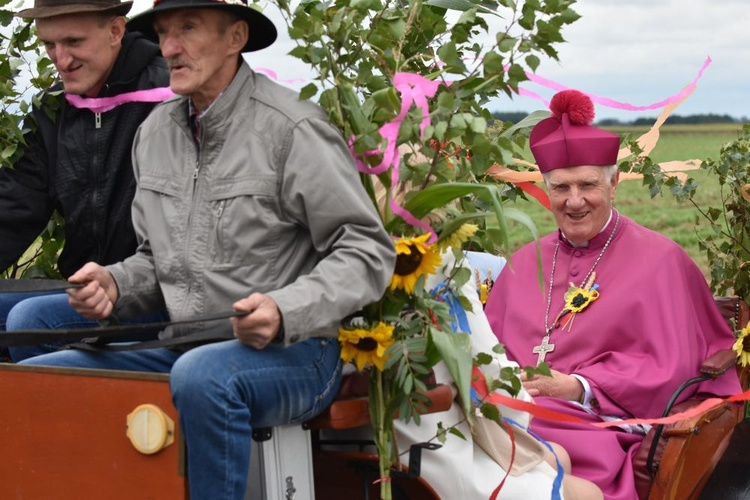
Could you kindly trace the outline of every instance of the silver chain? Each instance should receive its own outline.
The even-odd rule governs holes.
[[[549,283],[547,302],[545,315],[544,319],[545,323],[545,335],[551,335],[553,328],[550,328],[549,323],[549,316],[551,305],[551,298],[556,266],[556,261],[560,244],[560,239],[558,238],[553,256],[552,265]],[[600,261],[603,255],[610,244],[615,234],[619,224],[620,216],[619,212],[616,212],[616,217],[614,226],[612,231],[599,254],[598,255],[592,267],[582,281],[580,287],[584,286]]]

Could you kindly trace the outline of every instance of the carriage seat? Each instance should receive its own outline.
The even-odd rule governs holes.
[[[744,416],[743,407],[725,403],[693,417],[670,425],[653,427],[647,435],[633,458],[636,486],[639,498],[654,500],[668,498],[693,499],[698,497],[728,445],[734,429]],[[673,402],[684,389],[693,384],[718,377],[736,366],[736,354],[730,349],[724,349],[709,357],[700,367],[698,376],[682,384],[673,395],[662,416],[674,414],[685,411],[699,402],[694,400],[689,400],[673,406]],[[716,297],[717,304],[724,317],[733,329],[740,325],[745,325],[750,319],[750,311],[747,305],[736,297]],[[747,370],[739,370],[741,382],[747,378]]]
[[[331,429],[338,430],[345,430],[369,424],[370,420],[368,391],[369,371],[349,373],[343,377],[340,390],[333,403],[319,415],[304,425],[311,430]],[[431,402],[424,414],[445,411],[450,408],[454,397],[452,389],[444,384],[434,384],[434,378],[425,382],[431,387],[425,394]]]

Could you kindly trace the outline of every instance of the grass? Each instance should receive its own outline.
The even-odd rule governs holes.
[[[620,182],[614,206],[622,213],[644,226],[664,234],[682,246],[708,276],[708,261],[698,245],[700,235],[707,234],[706,224],[696,225],[701,218],[698,210],[689,203],[679,203],[667,192],[652,199],[646,188],[638,179]],[[656,162],[679,160],[718,158],[722,145],[737,138],[741,124],[711,124],[707,125],[666,125],[662,127],[660,139],[650,156]],[[718,183],[700,169],[688,173],[697,183],[696,203],[701,207],[719,206]],[[515,206],[530,215],[536,224],[540,234],[546,234],[557,229],[552,215],[535,201],[518,200]],[[528,230],[521,225],[510,223],[511,251],[516,250],[533,239]],[[622,135],[629,134],[633,137],[639,137],[648,127],[620,127],[609,129]]]

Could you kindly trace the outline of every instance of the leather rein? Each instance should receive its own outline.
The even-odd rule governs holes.
[[[165,339],[155,339],[133,342],[133,335],[160,331],[175,325],[197,324],[247,315],[247,312],[232,310],[181,320],[145,323],[113,324],[87,328],[55,329],[40,329],[18,330],[0,332],[0,346],[9,347],[35,345],[49,343],[63,343],[84,342],[80,344],[74,344],[74,347],[95,350],[134,350],[213,342],[231,339],[226,334],[221,335],[211,328],[184,336]],[[61,291],[84,286],[60,280],[46,279],[0,279],[0,293],[32,293]],[[131,342],[123,345],[111,346],[111,342]]]

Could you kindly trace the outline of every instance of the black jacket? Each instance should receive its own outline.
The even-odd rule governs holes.
[[[33,132],[25,134],[26,144],[23,155],[13,168],[0,168],[0,270],[8,269],[17,260],[41,232],[56,209],[65,220],[65,245],[57,263],[60,271],[66,278],[90,260],[105,265],[121,261],[135,252],[136,239],[131,220],[131,204],[136,188],[131,162],[131,146],[137,128],[154,107],[155,103],[126,103],[98,116],[91,110],[74,108],[59,95],[60,108],[52,121],[41,109],[33,109],[26,119],[34,121]],[[132,91],[169,86],[169,77],[165,62],[160,55],[158,46],[146,40],[138,33],[126,33],[114,67],[99,97],[108,97]]]

